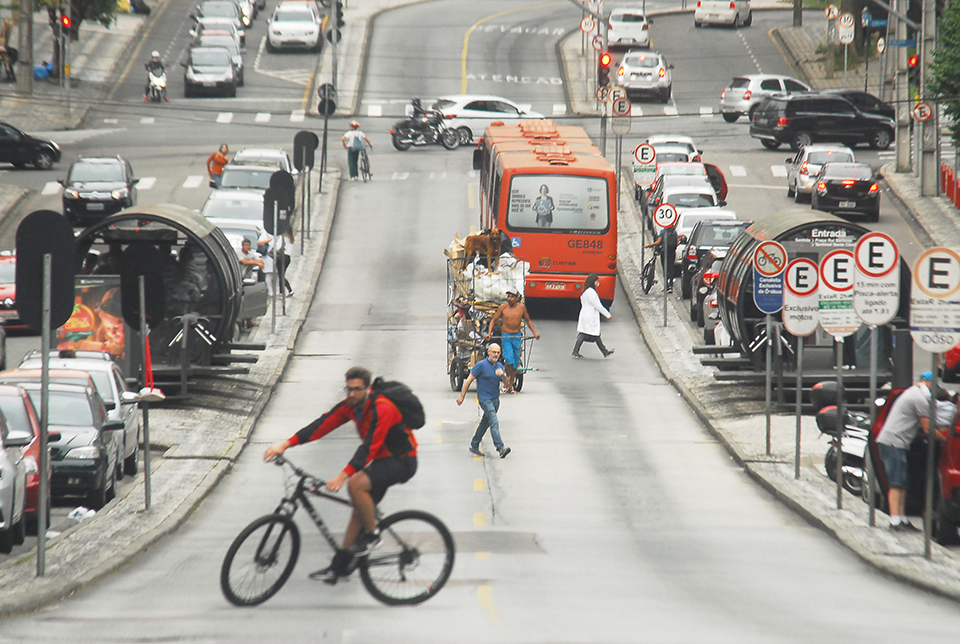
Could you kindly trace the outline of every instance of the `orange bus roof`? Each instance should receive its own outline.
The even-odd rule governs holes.
[[[582,140],[590,141],[589,137],[583,128],[576,126],[558,126],[549,120],[522,119],[518,122],[507,124],[491,124],[486,130],[484,136],[485,140],[489,139],[492,144],[507,140],[559,140],[563,141]]]
[[[505,171],[520,171],[524,174],[552,173],[559,174],[574,174],[578,172],[564,171],[564,167],[574,171],[589,171],[589,174],[604,173],[614,174],[613,168],[603,156],[596,154],[568,153],[556,153],[548,150],[539,153],[535,152],[498,155],[498,160]]]

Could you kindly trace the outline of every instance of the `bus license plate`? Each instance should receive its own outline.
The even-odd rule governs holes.
[[[856,202],[850,201],[842,201],[838,204],[840,208],[855,208],[856,206]]]
[[[565,284],[561,283],[547,282],[545,285],[546,290],[552,290],[561,291],[565,290]]]

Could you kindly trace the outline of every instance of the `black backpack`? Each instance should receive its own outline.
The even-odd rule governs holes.
[[[419,429],[425,425],[425,413],[421,402],[408,386],[398,381],[386,381],[378,377],[372,382],[372,389],[374,393],[381,395],[393,402],[402,415],[403,423],[410,429]]]

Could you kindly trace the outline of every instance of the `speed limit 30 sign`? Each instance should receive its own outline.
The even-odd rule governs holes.
[[[673,227],[676,223],[678,216],[676,208],[672,205],[668,203],[663,203],[654,211],[654,223],[661,228],[668,228]]]

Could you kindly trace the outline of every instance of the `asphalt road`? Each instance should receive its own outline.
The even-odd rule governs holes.
[[[385,133],[390,113],[372,126],[374,182],[344,184],[326,263],[292,364],[239,464],[180,531],[66,602],[2,623],[0,642],[230,641],[622,642],[651,641],[769,642],[942,641],[960,627],[956,605],[883,578],[760,491],[713,441],[663,378],[641,339],[621,292],[602,334],[617,355],[574,362],[568,356],[575,334],[575,321],[562,313],[535,321],[543,339],[533,347],[524,392],[502,401],[503,436],[514,451],[507,459],[475,459],[465,450],[478,416],[473,400],[457,408],[444,371],[446,285],[442,249],[477,222],[475,178],[471,176],[469,151],[434,148],[394,152]],[[272,510],[280,496],[282,476],[259,460],[265,446],[289,435],[342,396],[342,373],[355,363],[413,384],[432,421],[420,432],[420,471],[412,481],[389,492],[383,509],[422,508],[441,516],[458,539],[458,557],[451,582],[436,598],[416,609],[385,609],[368,596],[357,579],[330,589],[307,578],[330,554],[304,521],[302,558],[287,586],[263,607],[244,610],[231,607],[218,592],[219,564],[230,541],[251,519]],[[473,32],[465,64],[468,73],[554,77],[556,36],[537,40],[511,28],[568,23],[568,3],[553,3],[501,15],[514,3],[483,4],[442,0],[385,13],[377,20],[363,100],[399,107],[406,96],[459,92],[463,76],[457,68],[469,28],[479,22],[504,25],[506,32]],[[631,140],[656,131],[679,131],[696,137],[708,160],[746,172],[732,182],[730,205],[745,219],[772,215],[786,201],[785,182],[770,169],[788,153],[765,151],[748,136],[744,125],[699,117],[699,105],[715,104],[748,40],[764,72],[780,69],[766,33],[775,18],[759,15],[749,31],[699,30],[709,55],[692,61],[679,50],[689,46],[690,17],[657,19],[653,40],[674,62],[677,117],[645,116]],[[113,125],[70,146],[73,154],[113,142],[144,176],[156,176],[157,196],[188,205],[203,201],[203,189],[187,196],[181,182],[218,141],[268,141],[289,147],[287,127],[215,122],[198,113],[189,119]],[[353,451],[357,437],[348,426],[328,438],[289,453],[296,462],[324,477],[335,474]],[[552,85],[531,91],[490,80],[468,85],[468,91],[501,93],[546,113],[559,100]],[[428,45],[408,36],[427,20],[439,25]],[[514,70],[514,51],[541,64]],[[897,227],[895,210],[886,205],[881,224]],[[170,131],[191,142],[179,153]],[[337,508],[327,517],[338,527],[346,518]]]

